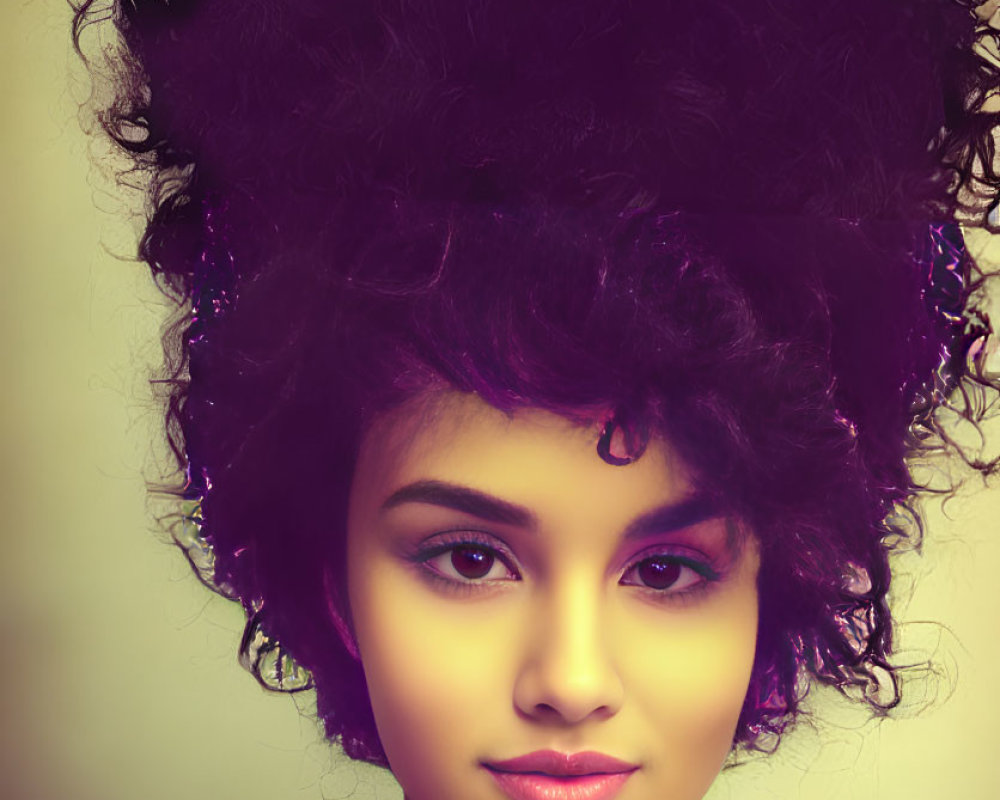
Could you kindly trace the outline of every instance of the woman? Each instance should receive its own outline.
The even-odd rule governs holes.
[[[187,480],[174,490],[189,506],[174,531],[203,580],[248,608],[242,658],[266,685],[293,691],[315,682],[321,718],[348,755],[392,768],[408,798],[702,797],[730,751],[774,748],[814,679],[885,712],[900,700],[888,603],[888,553],[902,540],[920,539],[906,457],[932,451],[942,436],[937,408],[993,387],[984,372],[988,320],[977,310],[976,273],[952,217],[986,212],[972,190],[997,183],[989,168],[978,183],[972,172],[990,127],[961,106],[973,93],[969,18],[953,3],[844,2],[817,9],[791,3],[497,5],[489,3],[131,3],[112,13],[126,45],[105,127],[150,173],[153,210],[141,254],[183,310],[168,341],[169,434]],[[78,25],[98,15],[85,4]],[[973,401],[958,409],[975,421]]]

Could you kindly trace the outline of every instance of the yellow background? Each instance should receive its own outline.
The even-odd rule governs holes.
[[[205,592],[178,552],[155,535],[143,482],[156,476],[160,414],[145,381],[159,356],[157,334],[164,307],[142,268],[124,258],[134,252],[135,225],[122,213],[127,206],[93,164],[101,148],[80,131],[76,104],[86,96],[86,77],[69,49],[68,13],[60,0],[6,0],[0,44],[0,362],[4,378],[0,404],[0,797],[15,800],[160,800],[216,798],[399,798],[399,791],[380,771],[331,757],[308,715],[308,702],[263,693],[234,661],[242,622],[237,608]],[[832,725],[791,735],[777,758],[730,772],[713,789],[714,800],[932,799],[995,800],[1000,794],[1000,577],[1000,491],[967,493],[948,506],[949,519],[933,512],[923,558],[908,558],[899,566],[919,587],[903,611],[903,647],[916,653],[933,651],[955,685],[952,697],[914,718],[855,730],[860,717],[834,705],[822,712]],[[937,683],[942,702],[950,680]]]

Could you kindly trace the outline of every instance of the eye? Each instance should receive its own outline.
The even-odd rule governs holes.
[[[658,554],[642,559],[626,569],[620,582],[625,585],[639,586],[667,594],[682,594],[699,589],[719,578],[718,574],[706,564],[687,557],[665,554]]]
[[[520,580],[520,576],[509,566],[505,557],[492,547],[477,542],[464,542],[435,547],[421,559],[423,566],[436,576],[457,583],[479,583]]]

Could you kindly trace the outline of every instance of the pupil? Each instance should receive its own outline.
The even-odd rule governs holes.
[[[471,547],[457,547],[452,552],[451,559],[452,565],[461,576],[470,579],[481,578],[489,572],[493,565],[494,557],[485,550]]]
[[[674,561],[669,561],[662,559],[649,559],[641,563],[638,569],[640,580],[649,587],[656,589],[665,589],[675,583],[680,577],[681,565]]]

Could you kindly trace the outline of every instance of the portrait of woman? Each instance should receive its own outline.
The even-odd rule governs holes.
[[[132,696],[131,729],[59,749],[70,768],[31,782],[46,730],[30,723],[32,691],[12,699],[8,772],[15,796],[245,796],[402,797],[406,800],[690,800],[730,797],[937,797],[945,790],[986,799],[1000,787],[975,754],[996,730],[997,692],[984,665],[999,655],[989,634],[1000,599],[989,581],[998,562],[995,411],[1000,383],[991,313],[990,236],[1000,179],[993,163],[999,59],[990,49],[994,8],[943,0],[615,2],[125,0],[81,3],[60,17],[84,63],[79,115],[90,135],[90,158],[136,206],[117,201],[119,253],[145,262],[159,295],[133,262],[121,303],[143,303],[149,346],[128,351],[112,395],[149,379],[147,447],[110,473],[142,479],[172,577],[191,591],[191,623],[228,630],[225,644],[288,716],[293,779],[266,789],[246,747],[224,762],[225,743],[202,724],[241,705],[210,690],[211,709],[149,677],[160,651],[97,645],[122,629],[94,607],[81,611],[85,670],[32,646],[27,623],[8,623],[18,653],[35,654],[63,698]],[[139,710],[158,692],[179,716],[170,742],[190,742],[183,758],[161,753],[172,778],[100,765],[154,730],[169,712]],[[62,548],[95,554],[130,581],[106,606],[167,602],[97,528]],[[85,608],[103,594],[69,558],[47,595]],[[12,573],[39,575],[40,545],[11,536]],[[175,686],[198,683],[203,664],[181,653]],[[962,701],[967,710],[933,743],[934,717]],[[192,756],[216,765],[211,779],[184,764]],[[303,770],[308,746],[333,760]],[[237,793],[230,771],[255,776]],[[927,720],[908,740],[888,735]],[[26,658],[27,688],[43,689]],[[39,409],[10,418],[51,419]],[[87,330],[105,330],[91,310]]]

